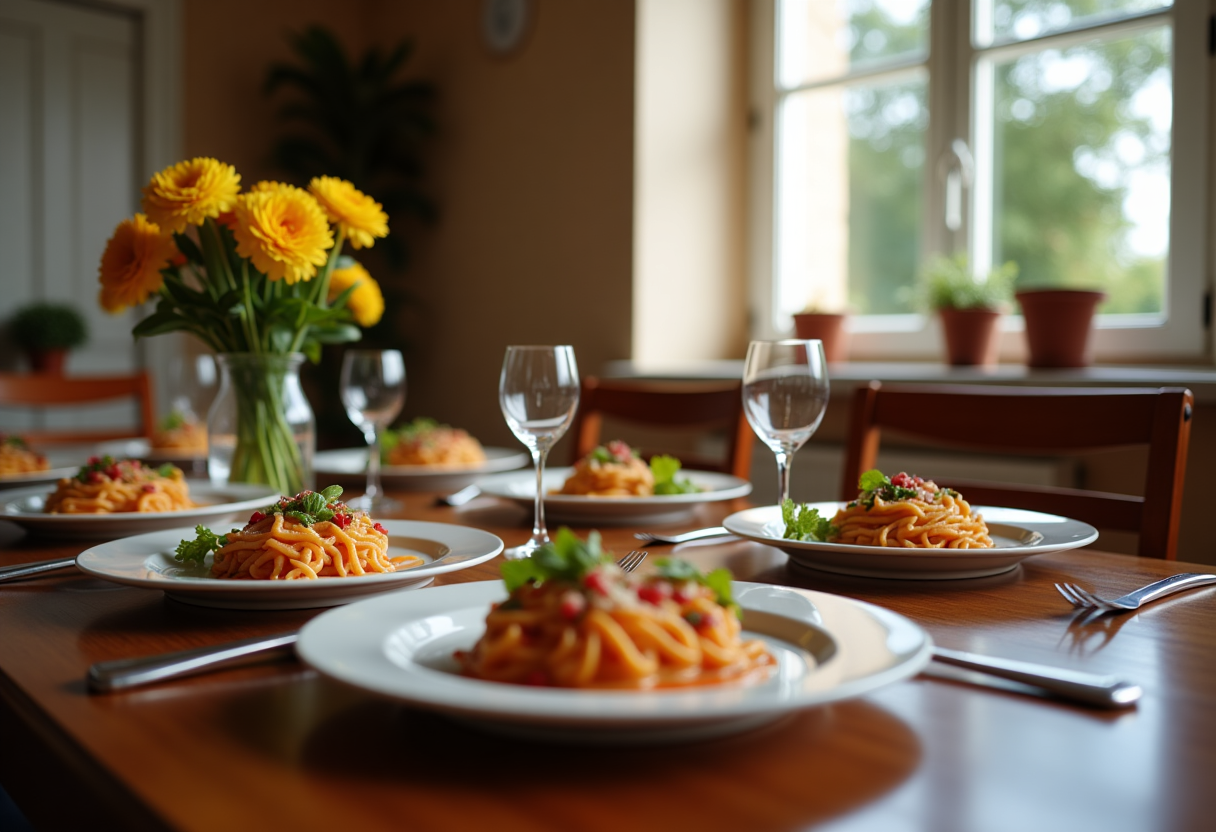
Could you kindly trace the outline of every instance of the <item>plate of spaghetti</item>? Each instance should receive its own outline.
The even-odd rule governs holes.
[[[680,471],[679,478],[687,490],[671,493],[637,494],[633,492],[641,472],[646,470],[645,464],[639,463],[626,474],[629,492],[619,493],[613,490],[602,470],[589,470],[572,467],[545,468],[543,475],[545,512],[550,519],[576,524],[620,524],[642,521],[653,523],[679,522],[685,520],[702,504],[745,497],[753,488],[748,481],[727,474],[692,470]],[[536,492],[536,476],[533,470],[494,475],[478,482],[484,493],[514,502],[530,510],[533,506]],[[596,493],[562,493],[571,480],[603,487]],[[612,474],[613,483],[617,482],[617,474]]]
[[[438,523],[371,519],[365,512],[350,510],[328,489],[282,498],[251,513],[243,526],[220,536],[202,525],[144,534],[96,546],[77,557],[77,567],[90,575],[123,584],[164,591],[169,597],[194,605],[239,609],[290,609],[334,606],[379,593],[426,586],[438,575],[467,568],[496,556],[504,548],[500,538],[476,529]]]
[[[919,672],[930,658],[932,643],[925,631],[901,616],[861,602],[817,592],[730,580],[729,574],[704,575],[682,561],[658,562],[646,576],[623,575],[591,538],[582,546],[559,540],[539,558],[504,563],[504,582],[474,582],[424,589],[406,597],[371,599],[315,617],[302,631],[296,648],[302,660],[331,678],[420,707],[435,710],[495,732],[570,743],[655,744],[724,736],[763,725],[800,709],[861,695]]]
[[[76,467],[53,467],[54,461],[47,455],[31,447],[22,436],[0,432],[0,488],[6,488],[45,482],[51,482],[74,473]]]
[[[783,549],[796,564],[818,570],[858,576],[912,579],[959,579],[994,575],[1012,570],[1026,557],[1090,545],[1098,538],[1098,531],[1086,523],[1046,513],[1010,508],[972,506],[957,492],[905,472],[889,478],[877,470],[862,475],[858,498],[847,503],[827,502],[754,508],[729,516],[722,525],[738,536]]]
[[[388,487],[400,490],[454,490],[470,484],[486,475],[520,468],[531,462],[529,455],[516,449],[483,447],[484,461],[444,465],[383,463],[380,470],[382,482]],[[318,476],[326,476],[332,479],[348,480],[361,484],[365,481],[368,453],[366,448],[319,451],[314,457],[314,469]]]
[[[12,521],[32,531],[63,536],[85,536],[118,535],[173,527],[184,523],[230,519],[266,502],[273,494],[266,486],[231,484],[221,487],[187,481],[178,467],[168,464],[158,467],[147,466],[136,460],[117,460],[109,456],[94,456],[70,476],[59,479],[53,487],[40,486],[6,492],[0,506],[0,518]]]

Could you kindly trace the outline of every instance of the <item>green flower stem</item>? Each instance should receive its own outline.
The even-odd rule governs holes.
[[[284,395],[289,378],[294,372],[299,360],[297,356],[249,354],[228,356],[226,365],[236,410],[235,445],[230,465],[229,480],[235,482],[267,483],[284,495],[293,495],[306,488],[306,474],[302,455],[291,425],[287,421]]]
[[[245,309],[242,315],[251,352],[263,352],[263,346],[258,334],[257,320],[254,311],[253,301],[248,271],[248,261],[241,260],[241,278]]]
[[[324,309],[328,307],[328,289],[331,275],[337,260],[341,255],[341,251],[345,241],[345,233],[343,228],[339,225],[334,243],[326,262],[322,269],[320,277],[316,279],[312,300],[313,304],[319,308]],[[308,334],[309,327],[304,325],[304,313],[302,309],[296,325],[296,332],[290,347],[291,352],[298,352]]]

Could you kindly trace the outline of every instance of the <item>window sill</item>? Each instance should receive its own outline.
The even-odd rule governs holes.
[[[1216,403],[1216,368],[1204,366],[1174,366],[1170,367],[1102,365],[1067,369],[1035,369],[1019,364],[1001,364],[991,368],[954,367],[934,362],[845,362],[829,366],[829,376],[836,392],[850,389],[859,383],[875,380],[894,383],[947,383],[1015,385],[1023,386],[1142,387],[1184,386],[1191,390],[1197,402]],[[682,363],[669,365],[646,364],[638,366],[630,360],[607,362],[602,373],[605,377],[694,380],[738,379],[743,376],[743,360],[726,360]]]

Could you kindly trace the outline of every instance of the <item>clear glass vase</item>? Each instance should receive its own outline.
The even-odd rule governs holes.
[[[313,488],[313,456],[315,448],[315,421],[313,412],[301,386],[299,372],[304,356],[299,354],[230,353],[216,356],[221,371],[220,386],[208,416],[208,471],[213,486],[231,482],[267,484],[284,495],[292,496],[303,490]]]

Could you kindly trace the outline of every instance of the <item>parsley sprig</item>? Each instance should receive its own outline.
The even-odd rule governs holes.
[[[195,539],[187,541],[183,539],[176,548],[175,556],[176,560],[183,563],[192,563],[202,566],[206,556],[227,544],[227,538],[223,536],[217,536],[210,529],[198,524],[195,529],[196,533]]]
[[[822,516],[817,509],[807,504],[798,505],[788,498],[782,503],[782,516],[785,529],[782,538],[800,541],[826,541],[837,533],[837,529],[826,516]]]
[[[667,455],[656,455],[650,459],[650,467],[654,480],[654,495],[670,495],[692,493],[696,493],[701,490],[688,477],[676,479],[676,475],[683,465],[678,458]]]
[[[262,512],[267,515],[281,514],[296,521],[305,526],[310,526],[316,523],[331,520],[339,508],[337,502],[344,489],[338,485],[332,485],[319,492],[307,491],[301,493],[291,500],[274,503]]]
[[[600,533],[592,531],[584,542],[568,528],[562,527],[551,542],[539,548],[529,558],[505,561],[502,566],[503,579],[509,593],[531,581],[540,583],[548,580],[576,583],[585,575],[599,565],[611,562],[611,556],[602,550]]]

